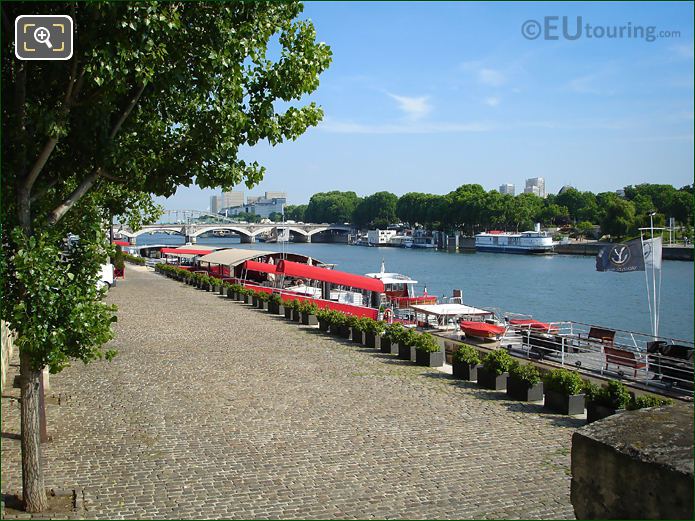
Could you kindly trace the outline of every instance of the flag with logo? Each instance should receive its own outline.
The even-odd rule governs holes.
[[[662,261],[662,237],[655,237],[657,238],[648,239],[643,241],[643,250],[645,266],[647,268],[661,269]]]
[[[603,247],[599,252],[596,258],[596,267],[597,271],[609,271],[622,272],[645,271],[645,257],[643,253],[642,242],[640,238],[623,243],[615,244]]]

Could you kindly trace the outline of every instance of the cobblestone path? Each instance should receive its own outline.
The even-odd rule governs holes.
[[[52,441],[44,445],[46,487],[78,490],[85,518],[411,518],[574,518],[569,496],[570,435],[583,421],[545,413],[538,406],[507,401],[504,394],[481,390],[473,384],[458,382],[435,370],[420,367],[319,334],[315,329],[299,327],[274,316],[128,265],[128,278],[113,288],[108,299],[120,307],[113,346],[120,352],[114,362],[79,363],[52,378],[46,414]],[[11,385],[2,400],[2,493],[17,492],[21,486],[18,408]]]

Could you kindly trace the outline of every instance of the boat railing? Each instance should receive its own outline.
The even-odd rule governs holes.
[[[506,336],[502,341],[506,347],[524,357],[549,361],[587,373],[634,382],[656,391],[666,389],[685,394],[693,395],[693,354],[695,346],[692,342],[669,338],[655,338],[651,335],[623,330],[613,329],[575,322],[556,322],[548,324],[548,329],[540,329],[532,324],[520,324],[513,327],[515,334]]]

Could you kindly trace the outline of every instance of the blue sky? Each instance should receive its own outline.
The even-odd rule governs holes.
[[[544,176],[547,190],[554,193],[566,184],[598,193],[641,182],[670,183],[679,187],[693,182],[693,2],[544,3],[374,2],[307,2],[303,16],[314,21],[319,37],[333,48],[333,64],[322,76],[320,88],[305,100],[315,100],[325,109],[324,121],[296,141],[273,147],[262,145],[243,151],[243,158],[257,160],[269,170],[261,185],[244,193],[259,194],[266,190],[288,192],[290,204],[306,203],[315,191],[352,190],[363,196],[386,189],[399,195],[411,191],[446,193],[465,183],[479,183],[489,190],[509,181],[520,189],[527,177]],[[592,28],[652,26],[658,31],[680,31],[680,36],[647,41],[643,38],[588,38],[586,24]],[[206,209],[213,191],[182,187],[173,198],[157,200],[168,208]],[[545,23],[544,16],[560,16],[559,40],[526,39],[520,30],[527,19]],[[561,37],[562,16],[567,16],[571,35],[579,15],[582,19],[583,33],[576,41]]]

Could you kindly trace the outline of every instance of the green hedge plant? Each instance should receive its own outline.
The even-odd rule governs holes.
[[[578,373],[562,368],[550,370],[543,377],[545,391],[552,391],[568,395],[576,395],[581,394],[585,386],[584,382]]]
[[[483,358],[482,363],[485,370],[493,373],[498,376],[509,371],[515,361],[504,348],[499,348],[489,353]]]
[[[481,358],[478,350],[466,344],[460,346],[458,350],[454,353],[452,357],[454,361],[465,364],[470,365],[476,365],[481,363]]]
[[[520,364],[515,361],[509,369],[509,376],[512,378],[525,384],[529,387],[531,387],[541,382],[541,377],[539,369],[531,364]]]
[[[627,405],[627,410],[635,410],[645,408],[656,407],[660,407],[670,405],[674,403],[672,399],[657,396],[655,395],[648,394],[639,396],[631,400]]]
[[[426,333],[422,333],[416,338],[415,344],[416,350],[427,353],[439,352],[441,350],[439,345],[435,339],[431,334]]]

